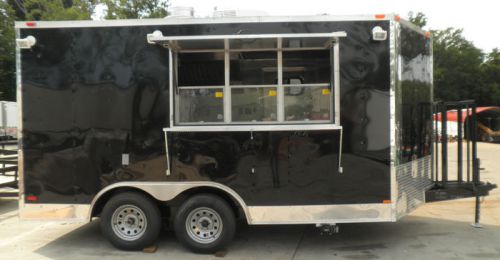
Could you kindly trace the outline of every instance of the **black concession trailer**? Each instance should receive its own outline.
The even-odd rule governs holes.
[[[250,224],[312,224],[329,227],[339,223],[394,222],[427,201],[486,195],[493,186],[479,181],[479,168],[474,149],[471,158],[474,179],[454,182],[441,178],[439,158],[434,155],[432,113],[435,108],[449,107],[454,104],[433,104],[432,65],[432,45],[430,35],[395,15],[271,17],[176,18],[135,20],[48,22],[16,22],[20,143],[19,162],[20,186],[20,216],[24,219],[59,219],[89,221],[100,216],[103,233],[114,245],[123,249],[140,249],[153,243],[163,225],[169,223],[182,243],[196,252],[212,252],[226,245],[234,236],[236,219],[241,219]]]

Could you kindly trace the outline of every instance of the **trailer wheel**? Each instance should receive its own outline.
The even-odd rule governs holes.
[[[175,216],[174,222],[175,232],[178,239],[183,245],[195,252],[200,253],[213,253],[227,245],[233,239],[235,232],[235,216],[233,211],[226,201],[217,196],[209,194],[200,194],[190,198],[181,205]]]
[[[161,230],[161,216],[158,208],[153,201],[145,196],[135,192],[125,192],[112,197],[106,204],[103,209],[101,217],[101,229],[103,233],[114,247],[125,250],[140,250],[153,244],[157,238]]]

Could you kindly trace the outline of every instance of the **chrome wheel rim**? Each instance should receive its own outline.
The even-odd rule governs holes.
[[[132,205],[122,205],[115,210],[112,216],[112,227],[115,234],[120,238],[127,241],[133,241],[138,239],[142,237],[146,231],[147,225],[147,219],[143,211],[139,207]]]
[[[188,234],[191,239],[199,243],[206,244],[211,243],[217,240],[220,236],[222,232],[223,228],[222,218],[220,216],[215,210],[205,207],[201,207],[193,210],[188,214],[185,225]]]

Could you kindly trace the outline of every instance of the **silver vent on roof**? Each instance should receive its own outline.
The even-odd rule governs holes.
[[[235,10],[215,10],[213,13],[213,17],[236,17],[237,15],[237,11]]]
[[[249,17],[264,16],[268,16],[268,13],[264,11],[258,10],[217,10],[215,9],[212,14],[213,17]]]
[[[176,6],[169,8],[169,16],[165,17],[168,18],[170,17],[175,18],[190,18],[194,17],[194,9],[193,7],[179,6]]]

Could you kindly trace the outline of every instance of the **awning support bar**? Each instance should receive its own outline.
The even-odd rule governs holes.
[[[346,32],[342,31],[326,33],[299,33],[277,34],[248,34],[226,35],[206,35],[184,36],[164,36],[162,32],[157,30],[152,33],[147,34],[147,42],[151,44],[164,44],[172,41],[187,40],[209,40],[238,39],[279,38],[338,38],[347,36]]]

